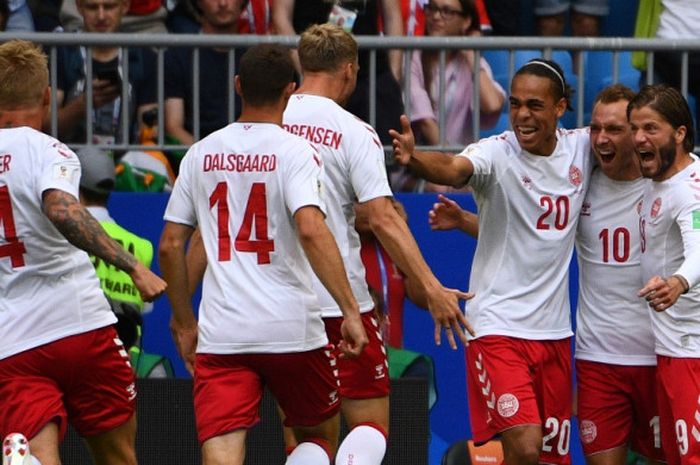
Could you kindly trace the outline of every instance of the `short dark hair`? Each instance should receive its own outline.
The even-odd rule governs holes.
[[[694,125],[692,115],[690,109],[686,100],[680,92],[676,88],[663,84],[643,86],[633,99],[629,103],[627,109],[627,114],[628,120],[633,109],[640,109],[647,106],[661,115],[663,119],[671,125],[675,130],[681,126],[685,126],[686,132],[683,142],[683,148],[688,152],[692,152],[694,148]]]
[[[239,77],[242,96],[245,102],[251,105],[256,106],[272,104],[280,98],[285,87],[295,80],[295,70],[290,51],[282,46],[271,44],[261,44],[250,48],[242,56],[239,68]]]
[[[608,104],[615,103],[622,100],[629,102],[634,98],[635,92],[623,84],[618,83],[606,87],[599,92],[594,99],[593,106],[599,103]]]
[[[573,110],[571,103],[571,98],[574,90],[567,84],[563,70],[556,62],[542,58],[538,58],[529,61],[519,69],[517,71],[514,76],[527,74],[546,78],[551,81],[551,87],[555,101],[559,101],[562,97],[566,100],[567,110]]]

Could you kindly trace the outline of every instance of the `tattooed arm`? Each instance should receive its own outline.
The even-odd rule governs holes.
[[[161,295],[165,288],[165,282],[154,274],[107,234],[99,223],[79,202],[75,197],[68,193],[57,189],[49,189],[43,192],[43,211],[48,218],[71,244],[89,253],[98,257],[128,273],[141,293],[143,300],[150,301]]]

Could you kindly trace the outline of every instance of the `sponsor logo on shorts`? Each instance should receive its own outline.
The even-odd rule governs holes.
[[[588,420],[582,420],[579,427],[581,439],[584,444],[590,444],[596,439],[597,435],[597,428],[596,424],[592,421]]]
[[[519,402],[515,395],[509,393],[505,393],[498,398],[497,407],[498,412],[503,418],[507,418],[511,417],[516,414],[519,409]]]
[[[336,389],[328,394],[329,400],[329,405],[333,405],[337,403],[338,401],[338,392]]]
[[[137,395],[136,387],[135,383],[131,383],[131,384],[127,386],[126,390],[128,394],[128,400],[131,401],[135,399]]]
[[[383,363],[375,366],[375,374],[374,379],[376,380],[385,378],[386,376],[385,364]]]

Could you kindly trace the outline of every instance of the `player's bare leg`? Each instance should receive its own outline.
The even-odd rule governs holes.
[[[202,451],[203,465],[243,465],[245,457],[245,445],[247,429],[239,429],[238,430],[208,439],[202,445]]]
[[[311,427],[294,427],[293,429],[297,444],[285,463],[288,465],[322,465],[330,464],[331,458],[337,447],[337,443],[339,432],[340,419],[339,414],[337,414],[318,425]]]
[[[133,415],[128,421],[112,430],[95,436],[84,438],[87,444],[93,458],[95,465],[137,465],[135,449],[136,425],[136,416]]]
[[[538,465],[542,444],[542,433],[540,425],[529,425],[525,426],[517,426],[502,432],[501,437],[506,465]]]
[[[342,411],[350,431],[340,446],[336,458],[336,465],[345,465],[351,462],[358,465],[378,465],[382,462],[386,449],[386,439],[389,427],[389,396],[365,399],[358,399],[342,398]]]
[[[43,465],[61,465],[59,453],[59,429],[57,423],[50,422],[42,428],[37,435],[32,438],[29,442],[31,454],[37,458]]]

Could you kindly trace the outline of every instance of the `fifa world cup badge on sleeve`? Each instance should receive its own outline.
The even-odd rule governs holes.
[[[700,229],[700,210],[695,210],[697,211],[693,211],[692,218],[692,224],[693,229]]]

